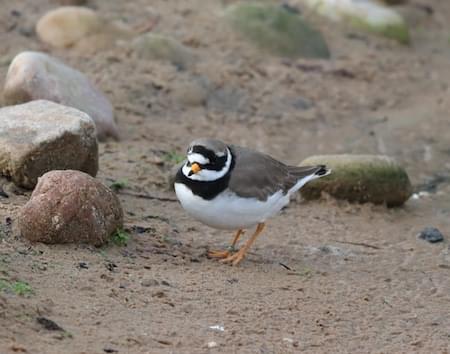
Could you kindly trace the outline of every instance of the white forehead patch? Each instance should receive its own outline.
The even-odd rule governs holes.
[[[232,155],[227,148],[227,159],[225,164],[223,168],[219,171],[203,169],[198,172],[199,173],[194,174],[190,174],[192,168],[186,163],[182,168],[182,173],[188,178],[192,180],[201,181],[213,181],[218,179],[222,177],[229,171],[231,165]],[[188,159],[190,163],[196,162],[200,163],[200,161],[191,161],[188,154]],[[193,155],[198,155],[203,157],[203,155],[197,154],[190,154]]]
[[[202,165],[205,165],[210,163],[210,160],[202,155],[197,153],[191,153],[187,155],[187,157],[188,161],[192,164],[193,163],[198,163]]]

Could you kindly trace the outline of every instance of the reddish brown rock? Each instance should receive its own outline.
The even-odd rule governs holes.
[[[40,178],[30,200],[20,210],[18,218],[18,226],[22,236],[31,241],[49,243],[88,243],[98,246],[106,242],[115,231],[123,226],[123,213],[120,202],[115,194],[96,179],[80,171],[69,170],[59,171],[48,172]]]

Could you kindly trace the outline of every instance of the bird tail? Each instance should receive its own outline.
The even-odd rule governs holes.
[[[316,166],[290,166],[288,167],[289,171],[289,173],[293,176],[298,180],[303,178],[306,177],[313,177],[313,179],[321,177],[323,177],[330,174],[332,170],[328,168],[324,165],[318,165]]]
[[[289,166],[289,171],[291,175],[295,177],[296,182],[293,186],[289,191],[290,194],[296,192],[301,188],[307,183],[311,181],[328,175],[331,173],[331,169],[328,168],[324,165],[318,165],[316,166],[302,166],[298,167],[294,166]]]
[[[326,165],[319,165],[318,164],[317,169],[313,174],[319,177],[323,177],[330,174],[332,170],[331,169],[326,167]]]

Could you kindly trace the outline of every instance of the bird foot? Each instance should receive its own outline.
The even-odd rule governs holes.
[[[211,250],[213,251],[209,251],[207,254],[208,257],[211,258],[223,259],[229,257],[231,253],[227,250],[223,251],[219,251]]]
[[[229,246],[227,250],[222,251],[214,250],[208,252],[207,256],[210,258],[225,259],[230,256],[235,252],[236,252],[235,248],[233,246]]]
[[[236,266],[244,259],[246,252],[247,251],[243,248],[236,253],[232,254],[225,258],[220,260],[221,263],[230,263],[234,266]]]

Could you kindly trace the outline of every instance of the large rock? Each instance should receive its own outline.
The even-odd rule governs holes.
[[[64,6],[50,11],[40,18],[36,26],[36,31],[40,39],[44,42],[52,46],[62,48],[71,46],[81,39],[101,30],[104,24],[95,11],[84,7],[72,6]]]
[[[10,177],[16,185],[32,189],[41,175],[48,171],[56,169],[77,169],[95,176],[98,170],[98,149],[94,121],[85,113],[75,109],[44,100],[39,100],[24,104],[0,109],[0,174]]]
[[[406,171],[393,160],[387,156],[371,155],[343,155],[330,155],[314,156],[306,159],[299,165],[313,165],[324,164],[332,169],[331,174],[323,178],[313,181],[302,187],[301,192],[302,196],[307,199],[314,199],[319,197],[322,191],[327,193],[339,199],[344,199],[356,202],[371,202],[377,204],[385,204],[388,206],[400,206],[412,195],[412,187]]]
[[[132,42],[132,46],[140,58],[145,59],[167,61],[181,69],[185,69],[195,62],[195,57],[192,51],[176,40],[172,38],[162,35],[149,32],[136,37]]]
[[[98,47],[95,49],[103,49],[115,44],[116,40],[128,38],[132,35],[132,31],[125,26],[110,22],[100,17],[97,12],[85,7],[77,6],[62,6],[48,12],[37,22],[36,31],[41,41],[55,48],[81,47],[81,51],[85,52],[90,47]]]
[[[374,1],[370,0],[303,0],[310,8],[322,15],[335,21],[346,23],[354,27],[391,38],[403,43],[409,43],[409,33],[407,25],[401,15],[394,10]]]
[[[313,28],[304,20],[302,16],[289,9],[289,7],[285,7],[262,3],[254,2],[256,3],[240,3],[234,4],[228,7],[225,12],[225,16],[233,28],[240,33],[246,38],[264,50],[277,55],[289,57],[320,58],[329,58],[330,54],[326,43],[321,33]]]
[[[105,95],[96,88],[84,74],[66,65],[60,61],[46,54],[38,52],[22,52],[15,57],[10,65],[7,75],[4,90],[4,99],[7,104],[15,104],[40,99],[45,99],[78,109],[87,113],[95,121],[99,140],[103,140],[108,136],[118,139],[119,135],[113,114],[113,107]]]
[[[180,78],[178,81],[174,81],[171,86],[172,95],[176,101],[180,103],[185,106],[197,106],[204,105],[208,99],[209,91],[211,90],[211,86],[207,79],[199,78],[189,78],[184,80]]]
[[[38,183],[29,200],[21,209],[18,216],[18,226],[22,236],[32,241],[48,243],[88,243],[98,246],[106,242],[115,231],[123,226],[123,212],[119,201],[116,195],[96,179],[80,171],[66,170],[64,171],[51,171],[40,177]]]

